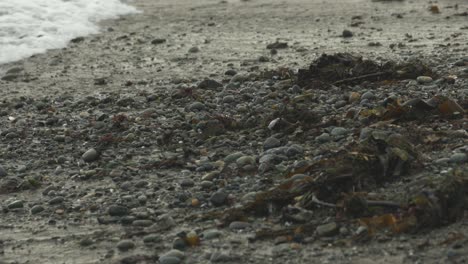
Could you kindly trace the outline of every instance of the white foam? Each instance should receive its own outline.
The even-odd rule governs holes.
[[[138,12],[135,8],[123,3],[118,0],[0,0],[0,64],[18,60],[35,54],[44,52],[48,49],[52,49],[65,47],[70,40],[79,36],[84,36],[89,34],[98,33],[99,29],[96,23],[104,19],[116,18],[120,15]]]

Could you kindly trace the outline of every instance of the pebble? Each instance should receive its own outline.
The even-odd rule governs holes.
[[[323,133],[314,139],[317,139],[315,140],[321,143],[329,142],[331,139],[331,138],[330,134],[326,133]]]
[[[232,163],[234,162],[241,157],[245,155],[241,152],[236,152],[231,154],[230,154],[224,158],[224,162],[230,164],[228,163]]]
[[[376,98],[375,94],[371,91],[369,91],[365,92],[363,95],[362,93],[361,100],[365,99],[370,100],[371,100]]]
[[[209,188],[213,187],[213,182],[211,181],[205,180],[200,183],[200,187],[203,189],[211,189]]]
[[[181,260],[185,258],[185,253],[182,251],[175,249],[173,249],[171,250],[161,256],[171,257],[175,257],[181,259]]]
[[[108,214],[112,216],[124,216],[129,214],[129,212],[128,208],[123,206],[117,205],[110,205],[108,209]]]
[[[147,227],[152,225],[154,221],[150,220],[140,219],[142,220],[134,220],[132,223],[133,226]]]
[[[224,234],[221,231],[217,230],[207,230],[202,233],[203,237],[203,239],[208,240],[209,240],[221,237]]]
[[[8,208],[10,209],[14,209],[23,208],[24,204],[25,203],[21,200],[16,200],[12,202],[7,205]]]
[[[163,240],[162,237],[156,234],[151,234],[149,235],[148,235],[144,237],[143,236],[143,241],[145,244],[156,243],[161,242]]]
[[[345,29],[344,31],[343,29],[342,36],[344,38],[348,38],[353,37],[353,33],[349,30]]]
[[[450,158],[450,162],[455,163],[463,163],[468,161],[468,157],[467,154],[463,153],[457,153],[453,154]]]
[[[215,252],[211,254],[210,260],[212,263],[225,262],[231,261],[231,258],[228,254],[220,252]]]
[[[281,141],[273,137],[270,137],[266,139],[263,145],[263,147],[264,151],[281,146]]]
[[[256,160],[255,157],[251,156],[242,156],[236,160],[236,164],[240,167],[243,167],[247,165],[254,165],[256,164]]]
[[[206,107],[203,103],[199,102],[194,102],[192,103],[186,108],[190,111],[201,111],[206,109]]]
[[[230,69],[226,71],[225,74],[225,75],[229,76],[233,76],[237,74],[237,71],[233,70],[234,69]]]
[[[31,214],[37,214],[45,210],[46,209],[42,206],[40,205],[36,205],[32,207],[31,210]]]
[[[200,52],[200,48],[196,46],[192,47],[187,51],[190,53],[196,53]]]
[[[63,197],[59,196],[54,198],[51,199],[51,201],[50,199],[48,203],[51,205],[56,205],[62,203],[63,203],[64,199]]]
[[[171,256],[161,256],[159,259],[159,263],[162,264],[178,264],[182,262],[183,261],[179,258]]]
[[[187,243],[181,238],[175,238],[173,242],[172,247],[174,249],[181,250],[185,250],[186,246],[187,248]]]
[[[133,241],[129,240],[122,240],[117,244],[117,248],[121,251],[127,251],[135,248],[135,243]]]
[[[317,235],[321,237],[324,236],[332,236],[338,233],[338,226],[335,222],[331,222],[331,223],[324,224],[317,227],[316,230]]]
[[[348,132],[349,131],[345,128],[341,127],[336,127],[332,129],[330,133],[332,135],[330,136],[338,137],[346,135]]]
[[[241,230],[249,228],[251,225],[251,224],[247,222],[237,221],[233,221],[235,222],[231,222],[229,226],[229,229],[234,230]]]
[[[82,155],[82,159],[86,162],[91,162],[97,160],[99,156],[98,152],[93,148],[92,148],[88,150]]]
[[[189,187],[193,187],[195,184],[195,182],[191,179],[185,179],[183,180],[182,180],[180,184],[182,188],[183,187],[185,188]]]
[[[217,81],[210,79],[205,79],[199,83],[197,87],[201,89],[213,89],[222,88],[223,86],[223,84],[222,84]]]
[[[418,76],[416,80],[419,84],[427,84],[432,82],[434,80],[431,77],[427,76]]]
[[[5,169],[0,165],[0,177],[4,177],[8,175]]]
[[[216,191],[210,198],[210,202],[215,206],[221,206],[226,204],[227,202],[228,194],[222,191]]]

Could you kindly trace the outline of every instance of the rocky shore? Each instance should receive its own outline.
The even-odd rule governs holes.
[[[463,263],[467,261],[468,157],[468,41],[467,2],[452,0],[437,4],[405,1],[290,1],[262,0],[240,1],[160,1],[136,0],[133,4],[145,13],[102,23],[103,33],[74,39],[67,48],[55,50],[0,67],[0,220],[0,263],[357,263]]]

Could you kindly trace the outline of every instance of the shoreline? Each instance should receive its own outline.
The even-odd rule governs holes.
[[[252,263],[437,263],[467,259],[466,203],[461,202],[449,207],[451,214],[439,213],[454,200],[465,202],[468,184],[456,184],[454,192],[439,188],[453,174],[463,181],[467,167],[468,25],[465,17],[457,15],[468,10],[468,2],[453,0],[438,5],[442,14],[431,14],[426,4],[402,1],[379,2],[356,0],[351,2],[294,0],[252,0],[248,1],[188,0],[134,0],[134,5],[145,12],[100,22],[103,31],[63,48],[4,65],[8,69],[20,67],[8,81],[0,79],[0,217],[1,221],[0,264],[27,263],[33,260],[40,263]],[[337,52],[355,54],[371,61],[371,68],[384,69],[381,62],[410,63],[415,58],[425,62],[406,77],[396,73],[372,72],[377,78],[352,78],[357,70],[367,71],[360,60],[349,55],[351,62],[364,68],[330,64],[335,74],[314,75],[308,67],[324,53],[332,54]],[[425,195],[447,194],[451,199],[430,197],[429,217],[416,223],[429,230],[422,232],[405,217],[418,210],[409,203],[423,191]],[[361,224],[374,215],[392,215],[391,221],[403,221],[411,232],[390,232],[393,227]],[[348,195],[367,199],[354,215],[344,216],[340,209]],[[291,197],[303,183],[323,184],[319,187],[305,186],[312,191]],[[384,202],[381,208],[367,208],[367,200]],[[351,31],[352,37],[343,37],[344,29]],[[297,69],[306,71],[300,81]]]

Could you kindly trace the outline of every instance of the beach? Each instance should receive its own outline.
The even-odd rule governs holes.
[[[433,4],[418,1],[214,0],[135,0],[128,3],[143,12],[100,22],[101,33],[74,38],[65,48],[49,50],[22,60],[0,65],[0,263],[341,263],[460,263],[467,258],[467,214],[468,188],[457,189],[458,198],[441,202],[439,183],[452,174],[461,179],[457,187],[466,185],[467,155],[468,38],[467,1],[449,0]],[[337,179],[354,177],[350,184],[328,183],[317,190],[318,199],[330,202],[299,206],[305,194],[265,199],[271,189],[283,196],[278,186],[294,186],[290,179],[308,182],[328,177],[329,168],[347,163],[346,154],[362,161],[376,160],[371,175],[383,172],[385,179],[366,180],[369,173],[356,173],[354,163],[348,167],[353,172],[335,175]],[[406,215],[420,208],[408,201],[423,189],[429,204],[450,208],[433,210],[428,221],[394,233],[396,224],[381,227],[366,219],[376,215],[392,215],[398,223],[407,221]],[[365,192],[366,200],[391,201],[375,211],[342,218],[339,208],[343,207],[341,194],[350,194]],[[314,70],[335,59],[344,70],[333,77],[315,74]],[[362,58],[374,62],[375,72],[364,68],[362,76],[340,60],[361,66]],[[361,146],[369,138],[378,140],[378,147]],[[424,66],[409,70],[399,65],[416,65],[415,58]],[[357,55],[327,58],[320,55],[336,53]],[[263,209],[244,209],[256,201]],[[382,65],[391,61],[392,73]]]

